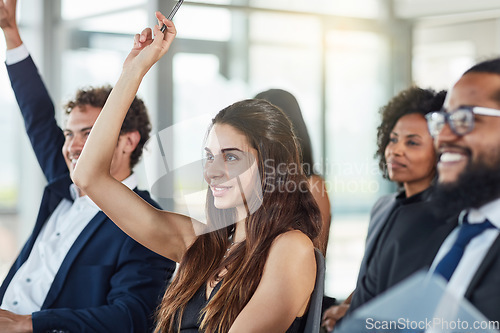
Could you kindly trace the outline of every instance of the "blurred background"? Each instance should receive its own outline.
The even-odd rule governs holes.
[[[327,259],[326,295],[343,299],[353,290],[363,250],[369,211],[378,196],[396,190],[382,178],[374,159],[376,131],[379,120],[378,110],[394,95],[413,83],[425,88],[448,89],[464,70],[477,61],[500,54],[500,3],[496,0],[215,0],[185,1],[175,18],[178,35],[169,53],[148,73],[139,91],[149,110],[156,134],[172,125],[214,114],[223,107],[269,88],[282,88],[297,96],[312,140],[316,170],[325,177],[332,205],[332,224]],[[112,84],[117,80],[122,64],[132,45],[133,34],[155,24],[154,10],[169,12],[176,2],[171,0],[127,0],[113,1],[91,0],[18,0],[18,13],[22,37],[37,64],[55,103],[62,125],[62,106],[78,88],[91,85]],[[4,65],[0,68],[0,280],[4,276],[33,227],[45,182],[27,139]],[[189,126],[169,131],[161,144],[176,167],[182,167],[184,157],[200,158],[202,141],[208,122],[192,121]],[[173,186],[167,186],[154,194],[164,208],[186,212],[182,192],[194,185],[188,176],[172,172]],[[149,185],[143,162],[135,169],[144,189]],[[0,61],[5,61],[5,43],[0,33]]]

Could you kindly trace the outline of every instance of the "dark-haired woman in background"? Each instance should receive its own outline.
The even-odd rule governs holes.
[[[74,181],[121,228],[133,238],[152,250],[179,263],[179,270],[166,292],[157,316],[157,332],[283,332],[296,333],[303,332],[311,294],[315,285],[316,274],[315,243],[321,222],[319,209],[309,190],[289,190],[298,187],[307,180],[302,172],[289,172],[270,167],[270,164],[292,166],[300,163],[298,147],[290,123],[284,113],[270,103],[260,100],[247,100],[236,103],[220,111],[210,125],[205,147],[206,158],[204,176],[208,184],[206,225],[187,216],[156,209],[108,175],[117,140],[124,140],[120,135],[121,123],[144,76],[152,65],[166,53],[176,34],[175,26],[161,14],[156,13],[160,24],[154,27],[154,39],[150,28],[135,36],[134,46],[124,64],[122,73],[93,128],[80,157],[73,175]],[[164,23],[168,27],[164,35],[159,29]]]
[[[257,94],[254,98],[267,100],[274,105],[279,107],[286,115],[292,123],[294,131],[297,137],[301,152],[303,170],[309,181],[309,187],[321,211],[322,223],[321,231],[319,236],[320,248],[324,256],[326,256],[331,220],[331,205],[324,179],[317,172],[314,167],[311,141],[308,132],[300,107],[296,99],[290,92],[280,89],[270,89]]]
[[[398,184],[398,191],[380,198],[374,205],[371,211],[366,242],[365,250],[357,280],[357,285],[364,278],[367,265],[371,258],[374,248],[383,226],[393,212],[400,206],[428,200],[432,191],[432,185],[436,175],[436,156],[432,138],[428,131],[425,115],[430,112],[441,109],[447,92],[443,91],[437,93],[431,89],[424,89],[413,86],[397,94],[391,101],[380,110],[382,121],[377,130],[377,151],[375,155],[379,160],[379,165],[384,177]],[[345,301],[326,310],[323,316],[323,325],[329,332],[333,329],[337,321],[348,311],[352,293]]]

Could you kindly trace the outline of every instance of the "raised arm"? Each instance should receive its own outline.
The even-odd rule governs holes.
[[[121,125],[142,80],[144,76],[148,71],[168,50],[176,34],[175,25],[166,19],[161,13],[157,12],[156,15],[161,25],[166,24],[167,28],[165,35],[160,30],[160,26],[154,26],[154,39],[151,29],[145,29],[142,33],[135,36],[133,48],[125,61],[121,75],[91,131],[72,176],[74,181],[122,230],[144,246],[159,254],[179,262],[187,248],[192,244],[196,237],[191,219],[185,216],[159,210],[150,205],[110,175],[110,168],[113,155],[119,139]]]
[[[53,103],[41,77],[34,63],[27,50],[21,46],[22,42],[16,21],[16,0],[0,0],[0,25],[5,37],[7,48],[7,69],[13,90],[24,120],[26,130],[32,146],[46,179],[50,182],[68,172],[61,150],[64,143],[64,136],[56,121]]]

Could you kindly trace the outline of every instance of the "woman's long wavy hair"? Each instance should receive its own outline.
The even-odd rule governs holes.
[[[201,330],[208,332],[227,332],[241,311],[253,295],[260,281],[272,242],[279,235],[291,230],[300,230],[316,244],[321,222],[319,209],[308,187],[308,183],[300,165],[298,145],[289,120],[282,111],[266,101],[251,99],[238,102],[220,111],[212,121],[210,129],[216,124],[230,125],[245,135],[250,145],[258,152],[258,167],[262,191],[255,191],[263,195],[255,195],[260,205],[245,221],[246,239],[235,246],[226,258],[224,254],[230,245],[230,237],[234,229],[235,209],[215,209],[213,195],[209,189],[207,196],[207,224],[222,224],[227,226],[212,232],[200,235],[187,251],[181,261],[177,274],[167,290],[157,313],[157,323],[156,332],[178,332],[185,307],[202,285],[208,281],[221,281],[220,289],[211,299],[200,315]],[[221,279],[220,274],[224,270],[228,270]]]

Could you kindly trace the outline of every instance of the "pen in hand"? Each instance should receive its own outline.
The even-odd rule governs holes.
[[[167,19],[171,21],[175,15],[179,8],[182,4],[184,0],[179,0],[176,5],[175,5],[170,13],[167,18]],[[166,29],[167,27],[164,23],[162,27],[161,30],[160,28],[161,32],[164,32]]]

